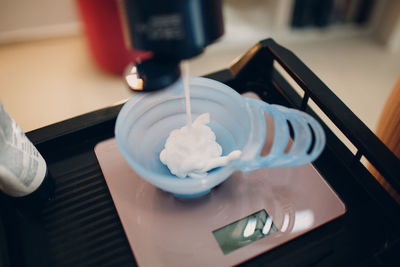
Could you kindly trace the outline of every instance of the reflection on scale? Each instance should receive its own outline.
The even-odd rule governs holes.
[[[222,228],[214,231],[213,233],[224,254],[227,254],[235,250],[251,243],[262,238],[278,231],[275,225],[273,224],[272,219],[264,209],[258,212],[247,217],[237,221]]]
[[[314,223],[314,216],[312,211],[308,209],[294,212],[292,211],[289,207],[284,215],[283,220],[282,227],[278,230],[277,226],[273,222],[272,217],[268,215],[264,209],[252,214],[245,218],[239,220],[217,230],[213,231],[214,236],[225,255],[237,249],[250,244],[255,241],[275,233],[279,234],[279,232],[284,233],[288,232],[291,233],[295,233],[304,231],[310,228]]]

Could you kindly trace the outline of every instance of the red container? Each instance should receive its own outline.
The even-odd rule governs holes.
[[[91,53],[94,59],[101,68],[110,73],[120,75],[123,73],[128,64],[139,59],[144,59],[151,56],[151,52],[140,51],[136,51],[129,49],[125,45],[120,17],[118,7],[117,0],[77,0],[77,4],[78,6]]]

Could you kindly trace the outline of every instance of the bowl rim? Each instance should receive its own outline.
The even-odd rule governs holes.
[[[142,166],[130,157],[130,156],[120,137],[122,135],[121,130],[121,125],[126,117],[131,112],[131,108],[137,103],[143,100],[148,96],[158,94],[156,93],[149,93],[136,93],[130,97],[128,101],[122,107],[117,117],[115,127],[115,138],[119,149],[125,159],[132,169],[140,175],[144,179],[156,186],[167,191],[182,193],[191,193],[203,191],[212,188],[226,179],[235,171],[240,159],[231,162],[225,166],[217,168],[212,171],[207,176],[199,178],[194,178],[190,177],[180,178],[172,174],[168,175],[153,172]],[[205,86],[224,93],[239,102],[243,102],[243,97],[230,87],[220,82],[207,78],[189,76],[189,84],[193,86],[198,85]],[[179,87],[182,82],[182,79],[179,80],[164,90],[161,94],[166,94],[166,90],[170,90]],[[181,94],[177,94],[176,98],[184,97],[183,89]]]

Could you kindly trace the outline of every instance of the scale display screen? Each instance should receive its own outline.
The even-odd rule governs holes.
[[[264,209],[232,223],[223,227],[212,232],[217,241],[220,247],[224,254],[227,254],[239,248],[243,247],[256,241],[260,239],[270,235],[278,231],[271,218]]]

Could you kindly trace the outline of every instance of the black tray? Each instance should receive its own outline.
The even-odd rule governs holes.
[[[248,91],[256,92],[264,101],[301,109],[318,119],[324,126],[327,136],[327,147],[314,165],[346,204],[347,212],[344,216],[269,252],[250,260],[242,265],[255,266],[394,266],[397,254],[400,250],[400,206],[380,185],[360,162],[361,156],[365,156],[385,177],[394,189],[400,192],[400,162],[358,118],[291,52],[275,43],[271,38],[257,44],[230,68],[205,76],[225,83],[241,93]],[[114,136],[115,119],[120,109],[120,105],[99,110],[27,133],[46,160],[57,187],[55,200],[48,202],[38,218],[30,217],[13,206],[13,202],[0,197],[0,266],[132,266],[136,265],[93,150],[98,142]],[[347,137],[359,151],[354,155],[325,124],[327,117],[324,121],[307,106],[311,98],[325,114]],[[274,62],[278,62],[304,91],[304,96],[300,97],[285,78],[276,70]]]

